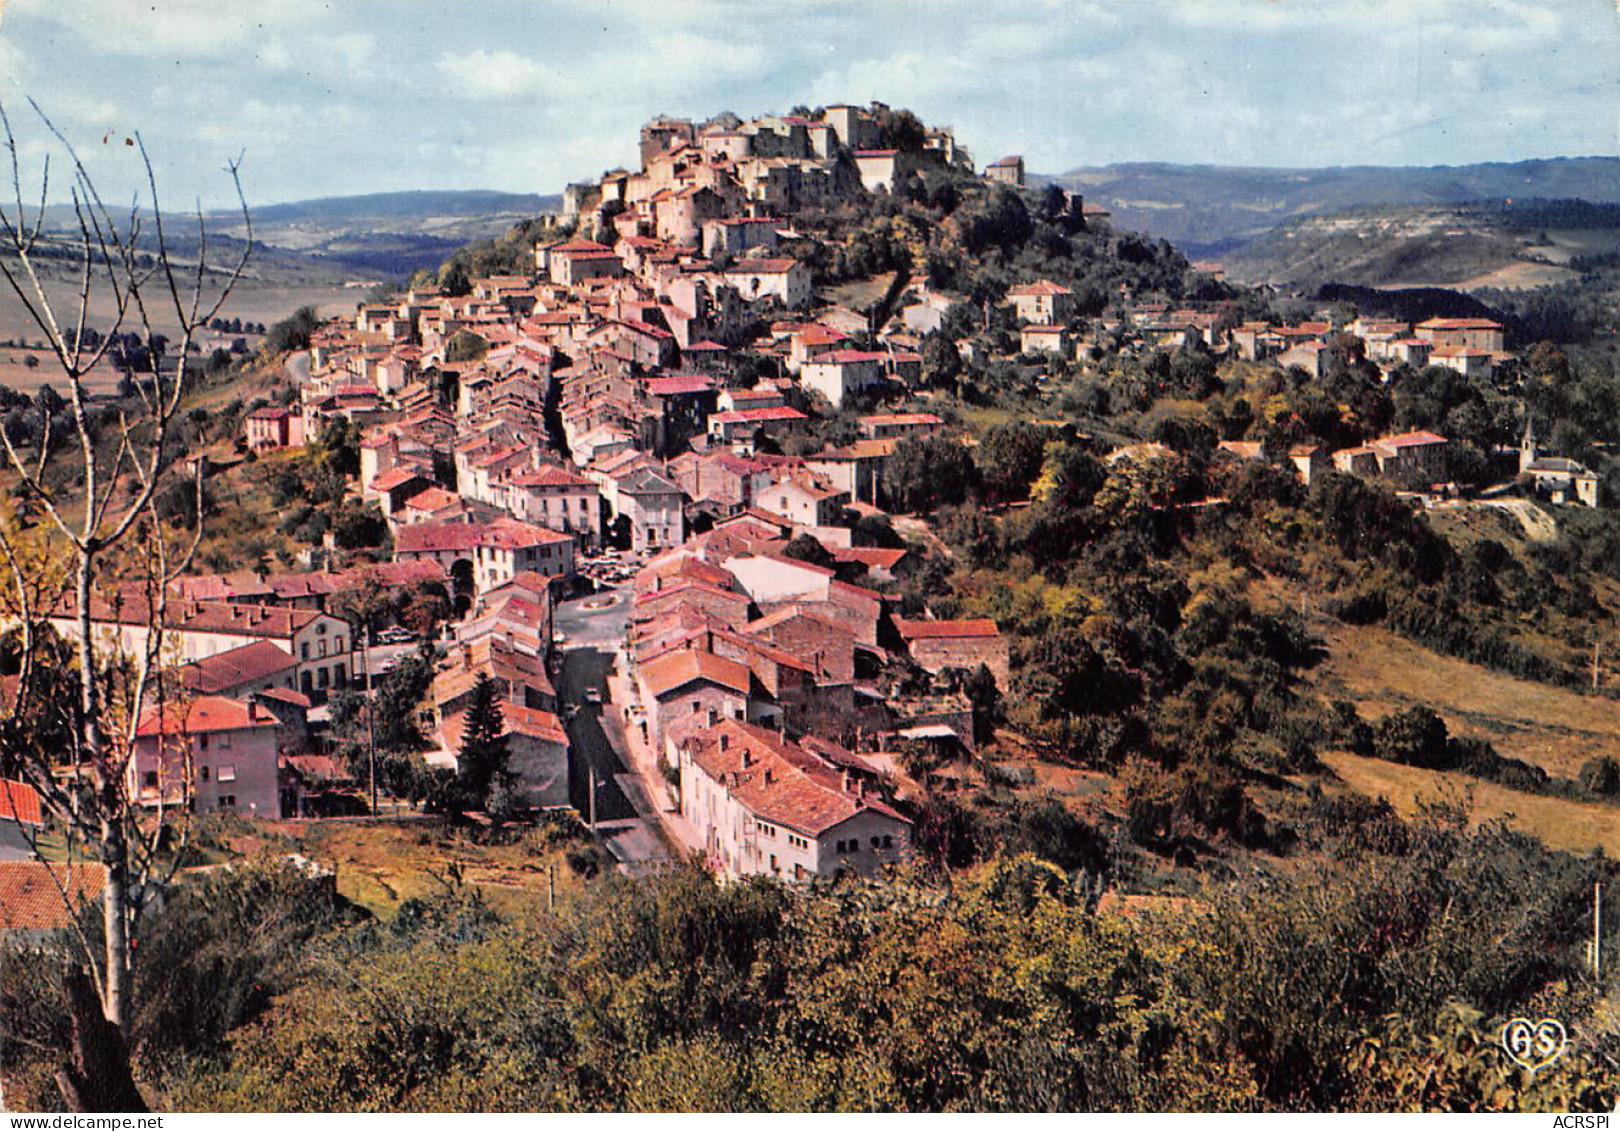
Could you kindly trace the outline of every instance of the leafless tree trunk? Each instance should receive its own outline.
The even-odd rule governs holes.
[[[24,174],[10,117],[0,108],[14,199],[0,207],[0,276],[42,336],[66,391],[74,430],[57,454],[47,414],[32,456],[0,428],[3,461],[20,481],[19,491],[43,517],[40,528],[26,532],[13,521],[0,522],[0,563],[9,575],[0,613],[19,639],[21,658],[12,704],[1,704],[14,719],[30,707],[45,678],[44,627],[52,615],[71,621],[78,718],[64,767],[54,764],[63,752],[42,749],[14,725],[0,754],[5,768],[35,788],[58,827],[105,867],[102,940],[80,933],[101,1015],[122,1041],[131,1013],[133,937],[141,907],[134,894],[156,878],[165,823],[182,819],[186,805],[163,808],[144,822],[127,778],[143,703],[166,709],[164,633],[169,585],[191,559],[202,530],[201,475],[196,476],[197,525],[189,544],[172,544],[159,520],[158,499],[175,478],[170,446],[185,392],[194,338],[220,310],[243,273],[253,237],[249,218],[245,248],[221,272],[210,269],[206,226],[198,208],[196,263],[178,263],[165,227],[151,161],[138,135],[130,141],[139,156],[146,192],[115,218],[68,139],[30,102],[71,172],[69,198],[75,222],[68,234],[46,233],[45,207],[50,201],[50,160],[40,172],[38,205],[24,204]],[[138,655],[122,656],[97,636],[96,609],[113,568],[133,568],[147,633]],[[117,334],[138,333],[153,358],[150,388],[141,383],[98,423],[86,383],[99,365],[110,365]],[[70,298],[47,285],[53,266],[71,265]],[[131,1093],[91,1086],[69,1101],[112,1095],[127,1103]],[[90,334],[94,302],[112,314],[103,335]],[[171,341],[176,360],[168,375],[159,336]],[[239,203],[243,203],[236,161],[226,168]],[[106,665],[116,660],[127,674],[113,686]],[[97,1067],[80,1063],[78,1079],[96,1081]],[[90,1029],[75,1012],[75,1031]],[[91,1045],[111,1047],[103,1033]]]

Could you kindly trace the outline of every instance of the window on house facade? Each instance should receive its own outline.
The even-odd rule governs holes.
[[[317,683],[318,687],[324,689],[329,687],[330,683],[330,674],[329,669],[322,667],[317,671]]]
[[[310,649],[307,641],[300,644],[300,655],[302,660],[307,661],[310,659]]]
[[[206,751],[209,747],[209,738],[206,734],[199,736],[198,745],[199,750]]]
[[[210,767],[204,765],[199,768],[199,779],[203,782],[208,782],[210,779]]]
[[[218,800],[218,807],[223,808],[235,808],[236,804],[236,796],[233,794],[229,795],[222,795]]]
[[[142,774],[143,785],[148,788],[156,788],[158,784],[158,773],[155,771],[147,771]]]
[[[218,768],[216,777],[218,782],[224,783],[236,780],[236,771],[234,765],[222,765]]]
[[[893,847],[893,842],[892,835],[882,835],[882,847],[886,849]]]

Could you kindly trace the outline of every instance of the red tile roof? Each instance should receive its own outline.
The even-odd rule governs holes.
[[[388,491],[416,480],[424,482],[429,482],[426,477],[413,470],[403,467],[395,467],[386,472],[380,474],[373,479],[370,486],[375,491]]]
[[[995,621],[987,618],[956,620],[921,621],[896,618],[896,628],[904,640],[975,637],[986,638],[1000,636]]]
[[[771,730],[733,720],[724,720],[695,739],[694,763],[713,781],[727,783],[728,792],[756,817],[816,838],[865,810],[878,813],[904,825],[911,824],[880,799],[846,787],[844,770]]]
[[[509,518],[500,518],[488,523],[423,523],[401,527],[396,533],[396,553],[429,553],[472,550],[480,547],[512,550],[573,542],[572,536]]]
[[[681,651],[663,656],[641,667],[641,677],[654,697],[661,697],[674,690],[696,681],[706,681],[746,695],[751,688],[750,671],[745,665],[705,652]]]
[[[1010,288],[1007,293],[1009,297],[1032,297],[1070,295],[1074,293],[1071,289],[1052,282],[1048,280],[1043,279],[1035,282]]]
[[[24,782],[0,779],[0,821],[11,821],[37,826],[42,824],[42,812],[40,796],[32,786]]]
[[[709,417],[710,421],[717,421],[723,424],[771,421],[787,421],[808,419],[806,413],[784,406],[731,410],[714,414]]]
[[[789,258],[763,258],[742,260],[728,270],[726,274],[784,274],[799,265],[797,260]]]
[[[31,861],[0,861],[0,930],[49,930],[68,926],[81,906],[99,900],[106,880],[105,868],[100,864],[82,863],[69,865]]]
[[[1422,430],[1381,438],[1373,442],[1376,446],[1393,447],[1398,448],[1424,446],[1449,443],[1448,439],[1431,431]]]
[[[208,695],[252,681],[274,677],[297,668],[298,661],[292,654],[269,641],[255,641],[188,664],[182,670],[182,684],[188,691]]]
[[[182,704],[169,704],[162,712],[148,711],[142,717],[137,729],[137,737],[157,737],[160,733],[175,734],[197,734],[278,726],[280,722],[273,715],[250,703],[205,694]]]

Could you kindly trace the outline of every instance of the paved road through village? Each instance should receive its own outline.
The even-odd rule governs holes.
[[[563,636],[563,663],[556,687],[566,715],[575,707],[566,724],[571,748],[570,799],[582,816],[589,820],[591,777],[594,769],[598,833],[618,860],[630,871],[644,871],[670,858],[661,834],[654,805],[623,753],[623,739],[607,683],[617,650],[625,641],[629,624],[631,591],[626,588],[557,605],[553,628]],[[585,694],[594,689],[603,702],[588,702]]]

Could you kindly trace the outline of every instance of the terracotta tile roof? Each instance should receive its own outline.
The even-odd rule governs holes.
[[[432,486],[410,497],[403,505],[408,508],[430,513],[462,502],[461,496],[437,486]]]
[[[536,739],[564,746],[568,746],[568,736],[560,720],[553,713],[504,701],[501,705],[503,724],[502,733]],[[446,716],[440,726],[440,735],[447,749],[458,752],[462,746],[466,723],[466,711],[456,711]]]
[[[312,705],[312,701],[308,696],[288,688],[269,688],[256,694],[261,697],[273,699],[293,705],[309,709]]]
[[[785,274],[800,264],[797,260],[790,258],[755,259],[741,260],[725,273],[731,275],[774,274]]]
[[[804,365],[842,365],[879,362],[886,360],[888,354],[881,352],[850,350],[837,350],[805,361]]]
[[[940,417],[931,413],[912,412],[908,413],[890,413],[865,415],[857,418],[857,423],[864,426],[942,426],[944,422]]]
[[[706,375],[681,375],[654,379],[647,381],[644,387],[649,396],[671,396],[688,395],[713,391],[715,384],[714,379]]]
[[[1417,329],[1444,330],[1464,330],[1469,329],[1500,330],[1504,328],[1502,324],[1489,319],[1477,318],[1445,318],[1435,317],[1418,324]]]
[[[431,482],[416,471],[403,467],[395,467],[386,472],[380,474],[373,479],[370,486],[374,491],[388,491],[414,481]]]
[[[0,779],[0,821],[10,821],[37,826],[42,824],[42,810],[40,796],[32,786],[24,782],[4,779]]]
[[[172,587],[174,592],[194,600],[225,600],[235,597],[251,596],[260,597],[273,595],[273,589],[263,580],[251,573],[237,573],[228,575],[217,574],[194,576],[184,576],[176,579]]]
[[[784,406],[731,410],[712,414],[708,420],[726,424],[743,424],[755,422],[805,420],[809,417],[803,412]]]
[[[904,640],[976,637],[985,638],[1000,636],[999,630],[993,620],[986,618],[954,620],[919,621],[896,618],[896,628]]]
[[[327,596],[357,590],[369,582],[385,587],[397,587],[444,579],[444,568],[432,561],[408,561],[371,564],[333,573],[312,572],[283,575],[269,579],[270,588],[280,601],[289,601],[312,596]]]
[[[907,556],[908,551],[904,549],[893,549],[858,547],[843,547],[833,546],[830,551],[837,562],[857,562],[866,566],[886,570],[891,569]]]
[[[641,667],[641,677],[651,693],[660,698],[672,691],[697,681],[704,681],[716,684],[746,696],[751,688],[751,674],[747,666],[706,652],[679,651],[654,660]]]
[[[217,696],[203,695],[182,704],[169,704],[162,712],[148,711],[143,715],[136,731],[137,737],[156,737],[161,734],[198,734],[279,726],[279,720],[254,704]]]
[[[555,465],[546,465],[536,470],[509,476],[505,481],[518,486],[533,487],[589,488],[594,489],[596,485],[593,481],[568,469]]]
[[[209,695],[253,681],[274,677],[295,669],[298,665],[297,659],[289,652],[268,641],[255,641],[188,664],[182,670],[182,684],[190,692]]]
[[[1075,292],[1068,288],[1044,279],[1035,282],[1010,288],[1007,293],[1009,297],[1036,297],[1066,295],[1071,295]]]
[[[510,518],[500,518],[488,523],[423,523],[401,527],[396,533],[396,553],[426,553],[473,550],[480,547],[513,550],[568,543],[574,541],[571,536]]]
[[[831,344],[849,339],[850,335],[841,331],[817,323],[802,326],[793,333],[801,342],[807,345],[816,345]]]
[[[323,615],[311,610],[220,602],[170,600],[166,630],[208,632],[262,639],[289,639]],[[128,595],[116,605],[99,596],[92,599],[92,618],[98,622],[144,625],[149,622],[147,602],[138,595]],[[71,592],[53,611],[52,617],[72,616],[76,602]]]
[[[845,788],[845,772],[829,761],[772,731],[734,720],[724,720],[694,739],[693,761],[710,779],[724,784],[731,796],[758,818],[816,838],[864,811],[879,813],[905,825],[911,824],[876,796]]]
[[[51,864],[35,861],[0,861],[0,930],[50,930],[68,926],[81,906],[100,900],[107,873],[102,865],[93,863]]]
[[[1373,442],[1375,446],[1396,448],[1424,446],[1449,443],[1448,439],[1431,431],[1422,430],[1381,438]]]
[[[514,649],[506,641],[493,637],[487,637],[451,651],[451,666],[435,676],[432,689],[434,703],[442,705],[456,700],[472,691],[481,675],[506,684],[507,699],[514,699],[512,688],[530,688],[546,698],[555,697],[555,689],[546,670],[543,659]]]

